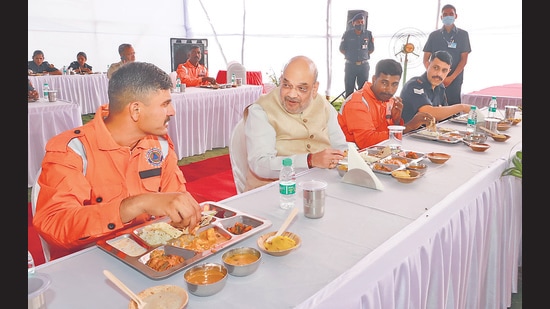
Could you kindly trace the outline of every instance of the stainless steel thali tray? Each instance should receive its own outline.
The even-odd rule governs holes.
[[[372,146],[367,148],[360,151],[359,153],[371,168],[374,172],[387,175],[390,175],[392,171],[397,170],[405,169],[409,165],[417,163],[427,157],[425,153],[409,150],[402,150],[397,153],[393,154],[389,154],[375,161],[368,159],[368,158],[379,153],[383,150],[384,146]]]
[[[272,221],[244,213],[217,202],[202,202],[203,215],[207,209],[209,213],[214,214],[209,224],[198,229],[196,235],[215,235],[219,238],[211,248],[202,251],[184,248],[183,243],[194,237],[187,235],[180,236],[160,243],[150,244],[140,236],[142,231],[149,229],[153,225],[163,224],[169,222],[169,218],[165,217],[136,226],[119,232],[110,238],[96,242],[97,246],[104,251],[152,279],[161,279],[172,275],[230,246],[254,235],[272,225]],[[157,271],[146,264],[154,250],[164,250],[166,255],[175,255],[183,258],[183,262],[177,264],[165,270]],[[234,234],[230,230],[237,225],[251,226],[251,229],[241,234]]]
[[[414,133],[411,133],[409,136],[421,139],[440,142],[450,144],[454,144],[459,143],[462,141],[462,137],[460,134],[451,132],[438,132],[438,134],[429,131],[425,129]]]

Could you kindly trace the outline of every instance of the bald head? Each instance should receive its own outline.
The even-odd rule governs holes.
[[[314,83],[317,82],[318,72],[317,68],[314,62],[309,58],[305,56],[301,55],[300,56],[296,56],[290,59],[288,63],[285,66],[283,72],[283,76],[286,75],[287,70],[291,74],[301,73],[306,79],[308,74],[311,79],[310,83]]]

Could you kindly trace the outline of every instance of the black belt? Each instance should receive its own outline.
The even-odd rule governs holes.
[[[366,60],[354,62],[347,60],[346,59],[346,63],[354,63],[355,65],[359,65],[364,64],[368,62],[368,60]]]

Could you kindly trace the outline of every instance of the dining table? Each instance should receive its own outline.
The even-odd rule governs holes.
[[[99,73],[87,74],[48,75],[28,76],[31,82],[42,98],[44,83],[48,83],[49,89],[56,90],[58,99],[75,103],[81,105],[82,114],[88,114],[95,113],[97,109],[100,105],[108,103],[108,79],[106,73],[98,72]]]
[[[203,153],[214,148],[227,147],[230,141],[231,134],[238,121],[242,118],[245,107],[255,102],[262,93],[262,86],[256,85],[241,85],[243,86],[217,89],[202,87],[186,87],[184,92],[170,94],[176,113],[170,120],[168,124],[168,133],[174,144],[175,151],[179,159]]]
[[[56,102],[50,102],[46,99],[41,98],[37,102],[28,102],[28,187],[32,187],[36,179],[37,174],[40,169],[43,158],[45,154],[45,145],[50,138],[62,132],[82,125],[81,106],[76,103],[66,101],[58,99]]]
[[[522,181],[517,177],[500,175],[511,163],[514,154],[522,149],[522,122],[505,131],[510,137],[506,142],[486,141],[491,147],[485,152],[475,152],[463,143],[448,143],[417,138],[412,134],[405,134],[402,139],[402,149],[420,153],[443,152],[452,156],[445,164],[435,164],[426,159],[421,160],[429,167],[424,175],[412,183],[400,183],[390,175],[374,173],[382,185],[380,190],[344,182],[336,169],[313,168],[297,174],[298,214],[286,229],[301,237],[301,246],[285,256],[262,255],[261,265],[253,274],[243,277],[228,276],[224,289],[212,296],[200,297],[189,293],[188,308],[358,308],[380,309],[397,308],[506,308],[511,305],[511,294],[517,292],[518,269],[522,261]],[[48,275],[52,283],[44,293],[47,308],[125,308],[131,300],[103,276],[103,270],[109,270],[136,292],[158,285],[172,284],[186,288],[182,270],[160,280],[151,279],[99,248],[94,246],[37,266],[36,271]],[[291,211],[279,208],[278,181],[217,202],[270,221],[274,224],[264,232],[277,230]],[[325,194],[325,213],[321,218],[311,219],[304,216],[300,183],[310,180],[321,180],[327,182]],[[258,233],[230,247],[257,247]],[[439,128],[465,130],[465,124],[447,121],[438,124]],[[201,263],[222,263],[221,257],[228,247],[204,259]]]
[[[246,71],[246,84],[255,85],[263,85],[262,71]],[[226,84],[227,82],[227,70],[219,70],[216,77],[216,82],[219,84]]]
[[[475,105],[479,108],[488,106],[492,96],[495,96],[497,100],[497,106],[499,109],[503,109],[507,106],[522,106],[522,83],[516,83],[512,84],[508,84],[488,87],[483,89],[470,92],[462,95],[462,103],[473,105]]]

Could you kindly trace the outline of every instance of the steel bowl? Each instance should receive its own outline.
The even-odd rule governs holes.
[[[227,269],[230,275],[237,276],[245,276],[249,275],[253,273],[257,270],[261,263],[262,255],[260,251],[254,248],[248,247],[242,247],[229,250],[222,255],[222,260],[224,265]]]
[[[228,271],[225,266],[217,263],[203,263],[195,266],[187,270],[184,274],[184,278],[189,292],[197,296],[208,296],[216,294],[224,288],[228,275]]]

